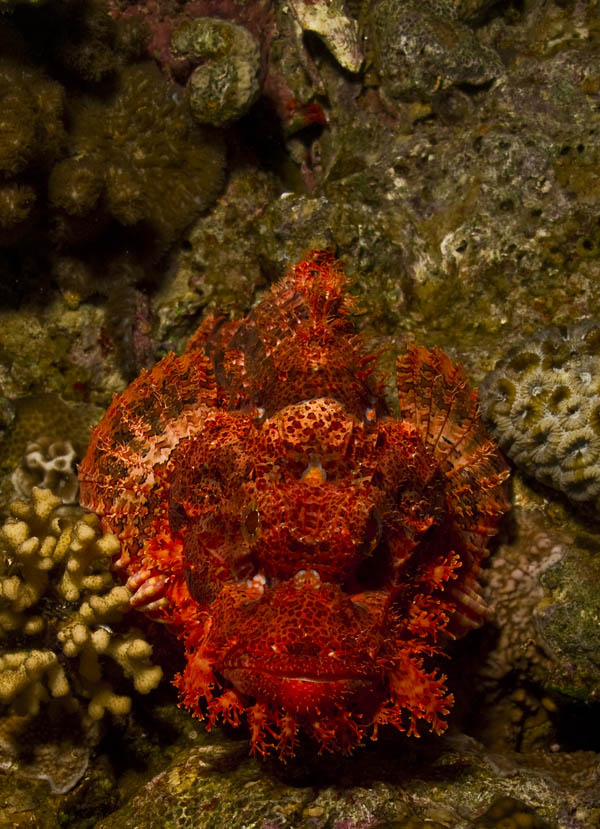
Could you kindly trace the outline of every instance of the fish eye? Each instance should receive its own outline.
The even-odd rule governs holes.
[[[241,528],[242,534],[245,540],[249,543],[253,543],[257,539],[260,529],[260,515],[258,511],[255,507],[250,507],[246,512],[242,521]]]
[[[182,504],[172,499],[171,498],[168,508],[168,516],[170,528],[172,532],[177,532],[189,522],[184,508]]]
[[[382,527],[381,520],[376,510],[372,509],[366,522],[363,534],[363,538],[361,548],[361,553],[366,556],[370,555],[376,547],[380,540]]]

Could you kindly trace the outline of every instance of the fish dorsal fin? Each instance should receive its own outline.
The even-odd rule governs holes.
[[[210,362],[201,352],[189,352],[180,357],[170,353],[150,371],[145,370],[122,394],[115,396],[104,417],[92,433],[89,449],[79,469],[82,504],[102,515],[137,513],[153,485],[155,467],[168,461],[170,454],[182,438],[201,430],[204,409],[215,406],[217,392]],[[111,531],[119,532],[121,522],[115,518]]]
[[[426,448],[440,461],[448,460],[461,454],[464,444],[469,442],[479,426],[479,415],[476,392],[469,389],[468,381],[461,367],[453,363],[445,353],[436,348],[431,350],[412,344],[406,354],[397,360],[397,383],[401,417],[413,424],[419,433]]]

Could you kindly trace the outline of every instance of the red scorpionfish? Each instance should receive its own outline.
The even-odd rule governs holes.
[[[82,502],[101,516],[104,529],[118,534],[123,548],[115,567],[128,579],[133,605],[168,624],[184,642],[187,666],[175,680],[184,705],[210,725],[220,719],[236,726],[245,714],[254,754],[275,749],[283,759],[293,753],[299,729],[314,739],[321,750],[349,752],[386,723],[417,737],[420,722],[440,734],[454,699],[436,665],[447,642],[480,625],[487,614],[477,582],[487,543],[508,505],[504,484],[509,470],[481,423],[476,392],[469,390],[465,374],[441,350],[413,346],[398,360],[397,378],[400,418],[393,417],[383,396],[383,381],[349,317],[354,308],[343,269],[329,251],[314,251],[277,283],[243,321],[205,321],[182,356],[168,355],[115,398],[94,433],[80,472]]]

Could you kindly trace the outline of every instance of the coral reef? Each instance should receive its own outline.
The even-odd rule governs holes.
[[[74,504],[78,502],[79,487],[76,466],[76,450],[69,440],[54,440],[51,438],[43,437],[26,445],[22,465],[16,468],[10,478],[18,498],[23,499],[31,498],[34,485],[42,489],[50,489],[59,497],[64,504]]]
[[[146,287],[159,278],[158,263],[189,224],[212,204],[224,181],[224,143],[217,133],[194,124],[182,92],[151,63],[139,62],[138,24],[134,20],[113,21],[102,1],[53,0],[42,8],[16,8],[0,22],[0,89],[4,106],[0,134],[0,295],[3,300],[1,333],[0,388],[10,399],[43,392],[61,392],[66,398],[89,399],[99,394],[106,399],[154,359],[150,305],[140,285]],[[109,297],[114,305],[106,307],[96,299]]]
[[[117,92],[106,100],[87,98],[72,104],[73,126],[69,133],[70,156],[55,165],[49,179],[49,199],[59,212],[57,233],[64,239],[73,240],[82,233],[82,217],[97,226],[93,232],[97,234],[109,217],[132,230],[142,231],[151,259],[159,257],[186,226],[213,201],[221,187],[224,158],[222,146],[218,139],[191,125],[174,91],[170,91],[155,64],[145,63],[125,67],[120,74]]]
[[[13,416],[0,440],[0,511],[6,513],[10,501],[16,496],[23,499],[30,498],[33,486],[50,488],[66,503],[76,504],[78,496],[78,485],[76,463],[82,458],[89,441],[91,429],[99,420],[102,412],[101,408],[88,403],[65,401],[57,394],[40,394],[21,398],[12,404]]]
[[[68,440],[53,417],[53,400],[92,401],[103,409],[145,367],[170,350],[180,352],[203,312],[242,316],[258,302],[267,284],[311,247],[333,246],[344,259],[361,312],[354,322],[373,349],[387,348],[382,367],[412,341],[440,347],[478,383],[511,345],[550,325],[571,324],[600,313],[598,2],[429,0],[397,3],[371,0],[111,0],[112,21],[99,0],[2,1],[0,83],[5,104],[0,121],[0,420],[6,438],[1,471],[11,473],[27,446],[41,435]],[[388,752],[385,733],[358,763],[360,774],[349,785],[339,758],[332,759],[332,787],[322,779],[284,791],[253,764],[244,765],[240,774],[230,751],[233,738],[197,729],[202,748],[189,756],[189,766],[164,775],[126,807],[130,824],[157,821],[157,802],[178,820],[467,826],[513,820],[579,829],[599,825],[597,779],[588,778],[586,755],[571,748],[599,749],[593,648],[597,648],[596,539],[588,510],[572,509],[544,486],[530,488],[517,475],[517,498],[524,487],[536,505],[519,507],[493,554],[484,599],[492,610],[491,623],[452,649],[448,685],[456,696],[451,725],[464,728],[465,710],[479,710],[490,730],[468,732],[494,750],[494,772],[435,737],[435,750],[415,774],[414,742],[400,738]],[[216,207],[179,232],[162,261],[148,241],[153,219],[127,226],[110,212],[103,178],[96,208],[73,216],[48,204],[48,181],[54,166],[69,156],[74,115],[89,101],[107,111],[119,94],[119,74],[140,57],[138,32],[146,25],[170,94],[180,90],[198,61],[170,54],[171,36],[183,23],[209,15],[248,29],[260,47],[262,92],[250,114],[227,129],[232,176]],[[14,825],[96,824],[140,785],[139,764],[122,756],[108,772],[104,751],[68,803],[40,781],[19,784],[0,770],[0,811]],[[98,184],[92,158],[74,183],[89,200]],[[51,743],[58,737],[42,730],[45,703],[33,726]],[[140,727],[141,758],[154,729]],[[545,767],[525,755],[531,748],[542,749]],[[155,694],[141,700],[144,711],[155,705]],[[21,406],[41,415],[20,420]],[[25,471],[39,485],[43,469]],[[164,769],[166,755],[152,769],[152,776]],[[231,752],[246,754],[242,739]]]
[[[157,322],[156,335],[165,350],[181,352],[196,327],[199,313],[203,310],[217,314],[226,312],[233,316],[239,316],[250,307],[259,286],[264,286],[265,282],[255,238],[255,220],[278,193],[278,183],[274,176],[249,166],[245,166],[232,171],[225,190],[214,209],[207,215],[200,218],[186,236],[186,244],[178,252],[178,267],[166,274],[153,298],[154,315]]]
[[[392,107],[399,101],[415,99],[430,100],[441,90],[445,90],[454,85],[468,84],[475,86],[486,85],[503,73],[503,66],[496,52],[480,43],[472,31],[456,19],[454,3],[425,0],[398,3],[393,0],[376,0],[369,7],[369,26],[374,60],[381,82],[381,91],[387,103]]]
[[[455,638],[482,624],[487,612],[479,593],[478,578],[487,543],[508,505],[503,484],[509,472],[481,424],[476,399],[462,371],[441,352],[412,347],[397,363],[397,386],[401,420],[391,417],[373,361],[349,320],[354,303],[346,288],[347,276],[330,251],[314,251],[278,282],[245,320],[223,324],[210,318],[191,339],[183,356],[168,355],[150,373],[144,372],[112,405],[95,431],[80,470],[82,502],[101,514],[104,527],[118,534],[124,546],[116,567],[127,574],[133,604],[168,623],[186,644],[187,667],[177,680],[184,704],[211,725],[220,717],[234,725],[247,713],[253,752],[264,753],[274,747],[283,758],[293,754],[300,729],[323,750],[348,752],[386,723],[415,736],[421,723],[440,734],[453,701],[435,660],[448,636]]]
[[[518,27],[496,17],[475,32],[479,42],[496,48],[503,56],[519,54],[518,61],[507,57],[501,74],[490,87],[451,86],[423,99],[394,102],[394,123],[381,115],[379,78],[364,80],[360,91],[329,80],[318,96],[327,124],[303,150],[310,163],[313,197],[300,194],[297,182],[288,183],[288,193],[265,210],[257,222],[261,261],[271,277],[308,245],[333,244],[352,274],[362,274],[355,287],[365,312],[362,324],[375,339],[386,335],[400,347],[413,339],[436,344],[462,358],[478,381],[505,349],[506,344],[554,321],[575,322],[600,303],[597,237],[599,146],[595,103],[596,45],[584,48],[577,32],[587,30],[594,45],[598,41],[591,7],[580,7],[580,16],[546,5],[535,4],[531,14],[521,14]],[[555,38],[561,39],[565,49],[549,49]],[[398,15],[408,6],[396,3]],[[366,42],[375,49],[373,33]]]
[[[568,326],[543,329],[528,341],[513,348],[485,379],[481,387],[481,403],[483,412],[504,451],[523,472],[565,494],[571,501],[600,509],[600,374],[598,370],[598,357],[600,353],[600,324],[593,320]]]
[[[189,58],[203,62],[192,73],[187,82],[190,107],[195,120],[200,123],[221,126],[238,119],[247,112],[260,93],[259,76],[261,69],[260,49],[257,42],[247,29],[224,20],[209,18],[199,18],[181,26],[174,32],[171,42],[171,52],[177,58]]]
[[[66,135],[63,122],[64,91],[59,83],[51,79],[23,55],[26,50],[18,33],[0,23],[0,97],[2,101],[2,120],[0,134],[0,245],[12,244],[20,240],[35,224],[42,194],[34,185],[33,171],[49,168],[62,151]]]
[[[176,826],[187,825],[190,815],[208,817],[215,826],[282,826],[282,814],[289,825],[317,829],[336,827],[392,827],[396,829],[535,829],[563,827],[586,829],[596,826],[600,815],[598,800],[599,770],[593,753],[542,756],[509,754],[484,756],[470,740],[457,741],[454,745],[442,737],[436,746],[422,739],[409,754],[399,749],[398,745],[381,743],[362,754],[359,762],[326,757],[308,779],[291,780],[261,769],[244,757],[240,743],[221,745],[212,742],[183,750],[170,764],[166,771],[141,787],[130,802],[102,821],[103,829],[136,829],[140,826],[158,827],[157,812],[163,822]]]
[[[103,0],[53,0],[42,8],[17,8],[0,22],[0,87],[4,103],[0,145],[0,292],[14,308],[26,304],[34,317],[33,324],[52,306],[54,284],[59,287],[64,305],[74,311],[93,294],[110,295],[115,285],[123,297],[158,278],[157,263],[186,227],[215,200],[224,180],[224,143],[218,134],[194,124],[182,92],[151,63],[138,62],[141,50],[140,25],[132,19],[113,21]],[[149,359],[150,336],[136,320],[131,336],[125,325],[104,326],[119,337],[112,346],[117,360],[124,356],[124,375],[130,380]],[[100,384],[107,378],[96,372],[78,372],[76,383],[83,388],[93,375]],[[16,391],[17,396],[50,388],[24,384]],[[27,362],[29,374],[35,373],[36,360],[17,358],[14,363]]]
[[[0,245],[14,245],[27,236],[46,232],[47,181],[53,167],[66,154],[72,153],[67,141],[66,106],[71,90],[53,77],[66,71],[75,75],[79,81],[98,82],[115,73],[130,52],[140,51],[125,46],[126,36],[119,38],[116,33],[131,27],[131,23],[114,25],[102,0],[92,0],[81,3],[70,0],[54,0],[45,7],[20,9],[0,22],[0,93],[3,103],[2,127],[0,131]],[[80,180],[79,188],[86,185]]]
[[[21,714],[36,715],[42,703],[61,698],[67,704],[84,702],[91,719],[100,719],[106,711],[121,715],[129,711],[131,699],[117,690],[122,683],[119,674],[130,680],[138,693],[147,693],[156,687],[162,676],[161,668],[151,664],[152,647],[138,630],[120,625],[129,607],[130,593],[125,587],[116,585],[108,568],[120,548],[115,536],[101,534],[97,517],[77,507],[64,507],[61,499],[50,490],[33,487],[31,502],[15,501],[11,504],[11,514],[0,530],[0,703]]]
[[[319,99],[326,87],[321,74],[320,61],[315,60],[314,51],[328,52],[348,73],[358,73],[363,60],[360,32],[356,21],[348,11],[343,0],[328,0],[316,4],[299,0],[289,3],[260,0],[242,3],[219,0],[187,0],[176,7],[167,0],[133,2],[125,5],[117,0],[111,0],[110,5],[116,18],[143,20],[150,32],[148,50],[164,68],[182,83],[189,74],[194,62],[179,55],[173,35],[181,27],[187,27],[190,21],[202,28],[201,19],[215,17],[248,31],[259,44],[262,68],[259,80],[262,90],[264,125],[260,113],[256,113],[258,127],[269,132],[282,129],[288,137],[327,120]],[[320,48],[314,49],[306,42],[320,40]]]

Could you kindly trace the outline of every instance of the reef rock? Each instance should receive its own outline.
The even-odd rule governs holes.
[[[454,85],[467,84],[478,86],[488,83],[503,73],[502,63],[494,50],[480,44],[471,29],[456,20],[455,3],[426,0],[400,2],[393,0],[377,0],[370,5],[369,18],[375,65],[381,79],[382,91],[386,101],[393,106],[399,101],[410,99],[430,100],[439,91]]]

